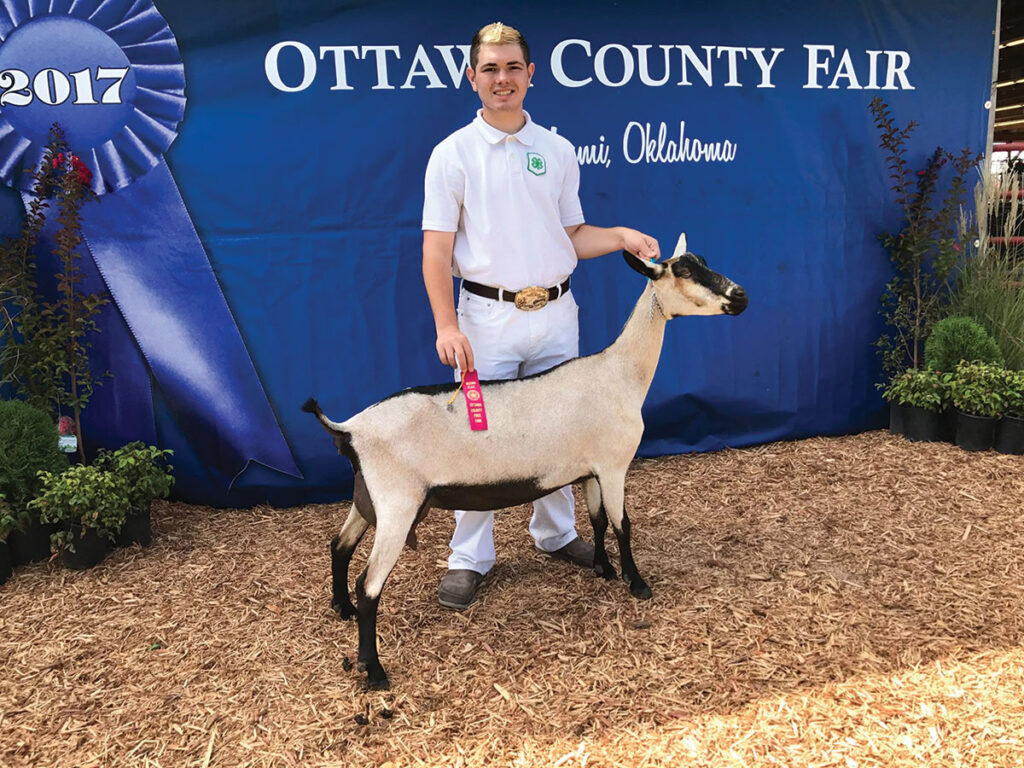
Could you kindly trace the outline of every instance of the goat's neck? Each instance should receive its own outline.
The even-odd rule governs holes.
[[[653,379],[661,353],[667,319],[661,305],[657,300],[653,283],[649,283],[637,302],[619,337],[608,349],[609,356],[620,361],[622,371],[630,384],[636,387],[636,391],[642,401],[645,397]]]

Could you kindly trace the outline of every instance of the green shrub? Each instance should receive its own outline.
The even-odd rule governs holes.
[[[937,371],[911,368],[894,378],[883,391],[883,397],[888,401],[894,401],[901,405],[923,408],[927,410],[939,412],[948,404],[948,388],[944,379]]]
[[[1004,415],[1016,418],[1024,418],[1024,371],[1006,370],[1003,375],[1003,388],[1002,392],[1004,400]]]
[[[54,537],[55,544],[74,550],[72,531],[73,526],[83,526],[98,530],[101,535],[113,539],[123,526],[130,508],[128,486],[116,475],[93,466],[76,465],[58,475],[47,472],[40,473],[43,486],[41,493],[29,503],[30,509],[37,510],[43,523],[57,523],[58,530]]]
[[[15,515],[13,510],[7,503],[3,494],[0,494],[0,542],[5,542],[13,529],[17,527],[19,521]]]
[[[944,378],[948,380],[951,398],[954,406],[967,414],[984,417],[999,417],[1005,408],[1004,391],[1005,370],[1001,366],[978,362],[969,363],[965,362],[959,364],[952,374],[945,374]]]
[[[931,369],[948,373],[953,371],[960,361],[992,363],[1002,366],[1004,362],[1003,356],[996,342],[980,323],[969,317],[961,316],[949,316],[936,323],[925,344],[925,356],[926,366]]]
[[[141,442],[133,442],[111,452],[101,450],[93,464],[98,468],[115,474],[127,485],[130,505],[135,510],[145,509],[154,499],[167,497],[174,480],[170,473],[173,468],[167,461],[173,452],[146,445]]]
[[[68,467],[67,457],[59,450],[56,427],[44,412],[18,400],[0,401],[0,491],[16,516],[24,512],[27,503],[37,495],[43,484],[36,474],[41,471],[58,474]]]

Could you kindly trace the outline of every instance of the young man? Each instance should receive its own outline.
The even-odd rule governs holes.
[[[578,355],[577,306],[568,286],[577,261],[624,249],[650,260],[661,257],[657,240],[635,230],[622,227],[602,228],[586,225],[578,196],[579,168],[573,147],[567,140],[535,124],[522,107],[534,70],[526,41],[518,31],[499,22],[482,27],[473,38],[467,78],[483,104],[475,120],[435,146],[426,170],[423,222],[423,275],[437,331],[436,351],[442,363],[467,372],[476,369],[481,380],[510,379],[541,372]],[[457,511],[449,568],[439,587],[440,605],[461,611],[473,602],[479,584],[494,563],[493,512]],[[593,547],[576,536],[572,488],[563,488],[535,502],[529,529],[539,550],[584,567],[592,567]],[[452,297],[452,275],[463,278],[457,314]]]

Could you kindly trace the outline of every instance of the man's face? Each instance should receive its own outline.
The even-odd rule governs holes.
[[[478,93],[485,110],[518,112],[521,108],[535,68],[533,63],[526,65],[522,49],[516,44],[485,44],[480,47],[476,69],[468,68],[467,75],[473,89]]]

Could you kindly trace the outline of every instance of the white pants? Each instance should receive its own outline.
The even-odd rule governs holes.
[[[560,363],[578,356],[578,309],[571,291],[539,310],[528,312],[517,309],[512,302],[491,300],[461,290],[457,315],[460,329],[470,342],[474,356],[475,367],[481,380],[501,380],[518,378],[547,370]],[[494,565],[493,512],[455,511],[456,526],[450,545],[452,552],[448,560],[448,569],[469,569],[485,575]],[[570,487],[564,487],[534,502],[529,529],[539,549],[550,552],[566,545],[576,537],[574,500]]]

